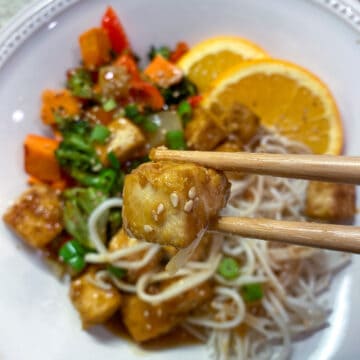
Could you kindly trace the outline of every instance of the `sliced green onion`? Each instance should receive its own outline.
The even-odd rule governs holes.
[[[110,163],[111,167],[115,169],[115,170],[119,170],[121,166],[120,162],[119,161],[114,152],[113,153],[112,151],[107,154],[107,157]]]
[[[118,278],[122,278],[126,275],[127,271],[125,269],[114,266],[109,264],[107,267],[108,272]]]
[[[85,254],[89,251],[84,247],[79,243],[79,242],[75,240],[72,240],[67,242],[60,248],[59,253],[59,257],[66,263],[71,266],[74,270],[79,271],[83,270],[85,268],[86,264],[84,258]]]
[[[102,144],[106,141],[110,134],[110,130],[105,126],[101,125],[96,125],[93,129],[90,136],[90,141],[93,142],[97,142]]]
[[[137,105],[135,104],[127,104],[124,109],[125,113],[125,117],[129,118],[130,119],[135,119],[135,117],[139,115],[139,111]]]
[[[262,285],[258,283],[254,283],[252,284],[248,284],[243,286],[242,289],[242,293],[243,299],[247,302],[251,302],[255,301],[260,300],[263,298],[263,292]]]
[[[174,130],[172,131],[168,131],[166,134],[166,145],[169,149],[180,150],[186,149],[186,145],[184,137],[184,132],[181,130]]]
[[[69,265],[76,271],[81,271],[86,267],[86,263],[84,257],[76,256],[77,257],[73,257],[67,261],[68,265]]]
[[[116,101],[112,98],[111,98],[107,100],[103,103],[103,110],[107,112],[109,112],[113,110],[117,107],[117,105]]]
[[[192,108],[189,102],[185,100],[180,103],[177,109],[177,112],[180,117],[182,120],[184,125],[189,121],[191,120],[192,114]]]
[[[224,257],[221,261],[217,270],[219,274],[223,277],[228,280],[231,280],[235,278],[239,275],[240,269],[238,264],[235,259],[228,257]]]
[[[150,119],[148,118],[144,118],[144,120],[142,124],[143,129],[147,132],[151,133],[157,131],[157,130],[159,127],[159,125],[158,125]]]

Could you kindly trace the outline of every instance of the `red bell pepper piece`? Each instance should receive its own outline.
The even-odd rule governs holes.
[[[171,53],[169,59],[170,62],[176,63],[183,55],[189,51],[189,46],[184,42],[178,42],[175,49]]]
[[[190,96],[187,100],[191,106],[193,108],[197,107],[199,105],[203,98],[202,95],[192,95],[194,96]]]
[[[106,10],[103,16],[101,25],[107,34],[110,40],[112,48],[115,52],[120,53],[125,50],[130,48],[130,44],[125,31],[114,9],[110,5]]]
[[[147,82],[141,80],[137,80],[132,82],[130,89],[130,94],[136,102],[139,102],[149,106],[154,110],[161,110],[164,105],[164,99],[161,94],[159,90],[154,86]]]
[[[115,60],[114,65],[117,66],[122,66],[126,68],[128,72],[131,76],[133,80],[140,80],[140,76],[138,68],[134,59],[131,55],[127,54],[122,54]]]

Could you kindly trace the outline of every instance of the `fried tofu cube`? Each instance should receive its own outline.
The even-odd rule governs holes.
[[[354,216],[356,212],[356,193],[354,185],[319,182],[312,181],[309,184],[307,191],[305,212],[307,216],[324,220],[340,220],[350,218]]]
[[[82,57],[85,67],[91,70],[95,70],[99,66],[103,65],[109,62],[111,58],[110,57],[111,46],[110,41],[105,31],[101,28],[92,28],[80,35],[79,40],[80,48]]]
[[[190,290],[175,298],[156,305],[152,305],[142,300],[136,295],[132,295],[124,297],[124,303],[121,310],[124,324],[135,341],[142,342],[155,338],[167,333],[183,320],[185,315],[199,306],[210,300],[213,295],[213,291],[210,281]]]
[[[222,173],[190,163],[179,163],[168,161],[143,163],[130,174],[126,176],[123,193],[123,221],[124,227],[128,234],[136,238],[165,245],[169,245],[179,248],[187,247],[197,236],[207,229],[210,222],[226,204],[230,190],[230,184]]]
[[[118,290],[113,287],[111,287],[108,291],[98,287],[89,280],[94,277],[94,270],[89,270],[83,275],[71,282],[70,291],[70,298],[73,304],[79,313],[82,321],[83,327],[87,328],[93,325],[104,323],[106,321],[118,310],[122,302],[122,298]]]
[[[243,143],[247,143],[257,132],[260,126],[260,118],[247,107],[239,103],[235,103],[234,105],[229,108],[223,108],[217,104],[214,104],[210,110],[214,117],[214,120],[217,122],[218,126],[223,128],[227,130],[227,135],[234,135],[238,137]]]
[[[128,236],[123,228],[114,235],[109,244],[109,251],[111,252],[119,250],[124,249],[130,248],[137,245],[142,242],[134,238]],[[161,255],[159,251],[146,265],[141,267],[138,269],[129,269],[126,275],[127,279],[131,282],[135,282],[141,275],[147,272],[154,270],[159,266],[160,258]],[[146,251],[142,251],[133,255],[129,255],[122,260],[132,261],[142,260]]]
[[[55,116],[56,114],[60,116],[73,116],[79,114],[81,106],[80,101],[73,96],[68,90],[62,90],[58,91],[52,90],[46,90],[42,93],[42,97],[41,118],[43,123],[47,125],[52,125],[56,123]]]
[[[18,200],[8,209],[3,218],[6,224],[27,244],[34,248],[42,248],[52,241],[63,230],[62,209],[61,199],[58,192],[50,187],[43,185],[34,185],[22,194]]]
[[[227,135],[226,130],[214,120],[212,116],[208,113],[201,109],[197,109],[194,114],[193,118],[187,125],[185,131],[185,137],[187,142],[187,146],[191,149],[205,151],[214,149],[217,145],[225,139]]]
[[[129,120],[125,118],[120,118],[111,122],[108,126],[108,128],[111,132],[110,139],[105,146],[99,147],[102,160],[106,162],[107,154],[113,152],[120,161],[126,160],[132,157],[145,143],[145,137],[139,127],[138,127]]]

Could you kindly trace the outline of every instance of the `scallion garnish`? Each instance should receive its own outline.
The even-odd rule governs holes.
[[[105,143],[110,134],[110,130],[105,126],[97,124],[93,129],[90,135],[90,141],[93,142],[97,142],[101,144]]]
[[[240,269],[238,264],[236,260],[232,258],[228,257],[224,257],[221,261],[217,270],[219,274],[223,277],[228,280],[231,280],[235,278],[239,275]]]
[[[67,242],[60,248],[59,253],[59,257],[67,264],[71,266],[74,270],[79,271],[83,270],[84,269],[86,265],[85,260],[84,258],[86,253],[89,252],[86,248],[82,246],[79,242],[75,240],[72,240]]]
[[[181,130],[175,130],[171,131],[166,132],[166,146],[170,149],[178,150],[182,150],[186,148],[186,145],[184,137],[184,132]]]
[[[117,105],[116,101],[112,98],[111,98],[107,100],[103,103],[103,105],[102,106],[104,111],[109,112],[113,110],[117,107]]]
[[[255,301],[260,300],[263,298],[263,292],[262,285],[258,283],[254,283],[252,284],[248,284],[243,286],[242,289],[242,293],[243,299],[247,302],[251,302]]]
[[[185,100],[180,103],[177,109],[177,112],[181,119],[184,125],[186,125],[187,122],[191,120],[192,112],[192,108],[189,102]]]
[[[108,272],[112,275],[113,275],[118,278],[123,278],[126,274],[126,270],[122,268],[117,267],[110,264],[107,267]]]

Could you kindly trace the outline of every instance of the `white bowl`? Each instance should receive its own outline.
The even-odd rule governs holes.
[[[279,0],[275,1],[233,0],[182,1],[168,0],[126,0],[120,1],[110,0],[124,24],[136,52],[143,56],[151,44],[173,44],[179,40],[186,40],[191,44],[208,37],[221,34],[237,34],[255,41],[275,57],[291,60],[310,69],[327,83],[336,97],[344,120],[346,136],[346,153],[355,155],[360,153],[359,131],[360,95],[360,13],[356,12],[356,1],[316,0]],[[23,170],[22,141],[27,133],[47,133],[39,119],[40,93],[45,88],[58,88],[63,86],[65,70],[80,61],[77,37],[82,31],[99,23],[105,5],[103,1],[44,0],[29,8],[0,33],[0,170],[0,214],[26,186],[26,177]],[[58,282],[37,257],[9,232],[1,222],[0,227],[0,359],[50,359],[54,360],[73,359],[139,359],[144,352],[99,327],[88,332],[82,331],[80,321],[67,296],[68,286]],[[359,359],[358,334],[360,327],[360,313],[358,309],[360,302],[360,259],[354,255],[352,264],[338,275],[331,290],[332,315],[329,320],[330,326],[295,345],[294,359]],[[148,359],[181,359],[195,357],[200,360],[208,358],[205,347],[190,347],[146,353]]]

